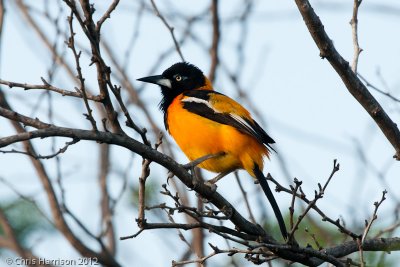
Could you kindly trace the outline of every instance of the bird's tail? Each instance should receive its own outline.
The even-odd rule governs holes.
[[[268,184],[266,177],[265,177],[257,164],[255,164],[253,171],[266,196],[272,207],[275,215],[277,219],[281,233],[285,240],[287,240],[288,236],[288,235],[284,221],[278,205]]]

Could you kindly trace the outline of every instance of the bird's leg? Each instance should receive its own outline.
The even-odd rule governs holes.
[[[218,152],[220,153],[212,154],[208,154],[199,158],[196,159],[186,164],[182,165],[185,169],[192,169],[198,165],[209,159],[217,157],[222,156],[226,153],[224,152]]]
[[[215,177],[214,178],[207,181],[206,184],[211,185],[213,185],[221,179],[232,172],[233,171],[225,171],[227,172],[223,172],[219,174]]]
[[[221,151],[223,152],[221,152],[214,154],[209,154],[201,157],[190,162],[186,164],[182,165],[185,169],[189,170],[190,168],[191,172],[191,173],[194,177],[194,185],[199,181],[194,168],[198,165],[209,159],[210,159],[218,157],[225,155],[225,152]],[[216,191],[216,185],[213,184],[224,176],[223,174],[223,176],[219,178],[213,183],[208,184],[208,182],[205,184],[210,185],[210,186],[212,190]]]
[[[212,179],[209,180],[205,182],[205,185],[209,186],[211,189],[212,190],[215,192],[217,188],[216,182],[217,182],[224,177],[230,173],[231,173],[231,171],[227,171],[222,173],[221,173],[217,175],[217,176]]]

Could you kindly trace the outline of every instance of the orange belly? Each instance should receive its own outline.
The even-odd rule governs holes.
[[[216,122],[185,110],[177,97],[169,107],[167,117],[167,121],[170,133],[178,145],[188,158],[192,161],[206,155],[224,152],[224,155],[204,161],[198,166],[207,170],[218,173],[232,171],[236,169],[245,169],[253,176],[254,163],[258,164],[261,170],[263,166],[263,156],[268,154],[266,147],[258,142],[254,137],[240,132],[233,127]]]

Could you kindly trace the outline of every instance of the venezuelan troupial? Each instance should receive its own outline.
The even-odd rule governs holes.
[[[245,169],[250,175],[258,180],[273,209],[283,236],[286,240],[288,236],[283,218],[272,192],[263,173],[263,158],[269,158],[271,148],[270,144],[275,143],[273,139],[267,134],[251,116],[250,112],[237,102],[225,95],[214,91],[212,84],[198,67],[182,61],[173,65],[160,75],[145,77],[137,80],[159,85],[161,89],[162,99],[159,106],[164,115],[165,127],[188,158],[192,161],[207,155],[218,155],[202,162],[199,167],[221,174],[209,181],[213,183],[225,175],[238,169]]]

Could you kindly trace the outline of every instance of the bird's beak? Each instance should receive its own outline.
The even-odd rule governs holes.
[[[170,80],[166,78],[161,75],[154,75],[156,76],[152,76],[144,77],[136,80],[138,80],[139,81],[156,84],[161,86],[171,88],[171,82]]]

